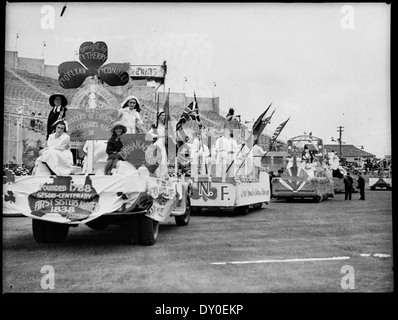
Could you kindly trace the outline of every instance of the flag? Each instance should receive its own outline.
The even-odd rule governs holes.
[[[170,90],[169,88],[168,92],[163,108],[164,113],[165,111],[166,118],[166,122],[170,121],[171,120],[170,115],[169,106],[170,94]]]
[[[274,143],[281,132],[288,121],[289,121],[290,117],[286,120],[287,121],[282,122],[276,129],[271,139],[271,146]]]
[[[272,102],[267,109],[263,112],[253,124],[253,132],[257,126],[258,126],[265,115],[268,111],[272,104]]]
[[[187,107],[185,107],[181,116],[176,125],[176,131],[177,131],[181,130],[182,126],[182,125],[191,120],[195,120],[199,125],[202,125],[201,122],[199,115],[199,111],[198,106],[196,99],[196,95],[194,93],[194,101],[190,103]]]
[[[275,111],[275,109],[270,116],[269,116],[264,119],[264,115],[263,118],[258,122],[257,127],[253,128],[253,135],[257,136],[257,140],[259,139],[260,135],[268,123],[270,123],[270,121]]]

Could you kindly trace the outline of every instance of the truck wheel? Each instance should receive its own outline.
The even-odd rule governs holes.
[[[190,219],[191,213],[191,208],[190,199],[188,196],[186,199],[186,210],[184,214],[185,215],[175,216],[175,221],[178,226],[184,226],[188,225]]]
[[[322,196],[317,196],[313,198],[314,202],[318,203],[319,202],[322,200]]]
[[[69,230],[69,225],[60,223],[57,223],[45,221],[46,236],[47,242],[52,243],[59,243],[65,241],[66,238]]]
[[[97,230],[103,230],[109,226],[109,224],[104,217],[100,217],[98,218],[86,223],[86,225],[92,229]]]
[[[370,187],[371,190],[375,190],[376,188],[372,186],[373,187]]]
[[[127,221],[126,225],[127,233],[126,231],[127,237],[127,243],[132,244],[137,244],[137,245],[141,244],[140,222],[140,221],[142,217],[139,215],[130,215],[132,216],[127,216]]]
[[[35,239],[37,243],[43,243],[47,242],[46,237],[46,232],[45,221],[40,220],[36,219],[32,219],[32,228],[34,239]]]
[[[235,214],[242,215],[247,215],[249,211],[249,206],[241,206],[234,209]]]
[[[158,236],[159,230],[159,222],[145,216],[142,216],[140,220],[141,236],[141,244],[144,245],[151,245],[155,244]]]

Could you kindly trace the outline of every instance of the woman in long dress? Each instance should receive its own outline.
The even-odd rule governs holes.
[[[141,109],[139,99],[134,96],[129,96],[122,102],[121,107],[118,111],[118,119],[122,124],[126,126],[127,130],[127,133],[132,133],[132,134],[145,132],[143,125],[143,121],[141,118],[140,113]]]
[[[154,140],[154,145],[158,147],[158,150],[160,150],[161,158],[157,172],[157,176],[163,179],[168,177],[167,157],[166,144],[166,115],[163,110],[159,110],[157,117],[157,124],[152,126],[148,133],[148,134],[152,136]]]
[[[63,121],[58,121],[55,125],[55,133],[49,135],[47,142],[47,145],[44,149],[40,150],[40,156],[36,160],[33,175],[38,174],[38,170],[39,166],[43,164],[47,166],[51,174],[61,175],[68,175],[72,172],[73,166],[73,156],[70,150],[70,136],[66,132],[66,123]]]

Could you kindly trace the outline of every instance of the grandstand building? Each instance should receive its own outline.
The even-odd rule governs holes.
[[[3,164],[21,165],[23,163],[28,167],[32,167],[40,149],[45,143],[47,117],[50,110],[48,99],[53,93],[62,93],[68,100],[68,108],[71,109],[87,107],[93,98],[98,107],[119,109],[120,103],[127,95],[134,95],[139,98],[142,106],[141,115],[148,130],[150,126],[156,119],[156,107],[155,103],[156,89],[149,81],[129,79],[129,83],[122,87],[112,87],[102,83],[96,83],[89,79],[78,89],[63,89],[58,82],[58,66],[46,65],[43,59],[20,58],[17,51],[6,51],[5,56],[3,138]],[[222,128],[225,118],[219,115],[219,97],[197,97],[200,117],[205,126],[211,128]],[[170,92],[169,100],[171,117],[177,120],[180,116],[183,110],[193,99],[184,93]],[[268,147],[270,137],[263,134],[259,143],[266,151]],[[167,94],[163,88],[158,93],[160,108],[164,104]],[[263,161],[269,165],[273,164],[273,154]],[[195,129],[195,123],[187,123],[188,127]]]

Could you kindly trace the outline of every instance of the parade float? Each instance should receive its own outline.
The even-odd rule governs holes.
[[[388,170],[379,169],[381,170],[374,171],[370,173],[369,178],[369,188],[372,190],[376,190],[376,188],[384,188],[388,190],[392,190],[392,181],[391,172]]]
[[[99,154],[104,153],[104,146],[111,135],[110,131],[117,117],[117,109],[120,105],[111,95],[107,94],[103,84],[123,88],[130,80],[129,64],[112,63],[103,65],[107,58],[108,49],[104,42],[85,42],[80,46],[79,55],[80,63],[76,61],[64,62],[59,67],[59,83],[62,88],[80,88],[76,96],[86,97],[85,103],[69,105],[66,120],[71,141],[76,148],[81,148],[84,144],[88,145],[85,172],[76,163],[69,175],[53,175],[45,168],[39,168],[33,176],[16,176],[9,171],[3,179],[3,214],[22,214],[32,219],[33,238],[39,243],[55,243],[65,241],[69,228],[84,225],[96,230],[101,230],[112,224],[120,225],[124,230],[126,242],[151,246],[156,242],[159,231],[159,223],[170,217],[174,217],[177,226],[186,226],[190,219],[190,198],[192,189],[189,181],[184,181],[178,177],[166,178],[157,175],[160,160],[152,139],[145,134],[126,134],[122,136],[124,161],[119,162],[112,175],[104,175],[103,160]]]
[[[333,197],[334,191],[333,172],[331,166],[327,163],[325,151],[323,145],[322,139],[311,135],[304,134],[299,136],[294,137],[288,140],[288,162],[284,171],[280,177],[274,177],[272,180],[272,196],[277,199],[303,199],[307,198],[312,199],[317,202],[328,199],[328,197]]]
[[[207,134],[203,137],[201,127],[197,128],[199,133],[196,147],[192,147],[188,149],[189,156],[185,158],[182,156],[183,150],[182,148],[179,156],[181,164],[189,164],[190,168],[190,174],[184,178],[193,182],[191,200],[192,212],[201,213],[202,209],[217,210],[221,210],[221,212],[227,212],[232,211],[237,214],[247,214],[250,208],[256,209],[261,208],[263,204],[268,204],[270,200],[270,183],[269,174],[264,170],[255,170],[253,163],[253,157],[249,156],[250,144],[253,145],[253,136],[247,133],[249,139],[242,148],[237,145],[233,148],[226,146],[232,144],[232,139],[222,137],[231,133],[235,138],[244,136],[245,132],[241,125],[236,121],[227,121],[220,126],[224,129],[206,130]],[[224,144],[219,141],[223,140]]]

